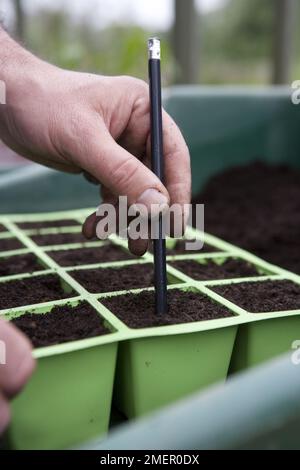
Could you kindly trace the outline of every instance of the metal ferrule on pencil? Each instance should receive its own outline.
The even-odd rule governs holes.
[[[151,59],[156,59],[160,60],[161,56],[160,45],[160,41],[159,39],[154,37],[155,38],[149,38],[148,43],[148,58]]]

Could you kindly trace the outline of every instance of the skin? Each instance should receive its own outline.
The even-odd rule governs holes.
[[[141,80],[127,76],[109,77],[63,70],[39,59],[16,43],[0,27],[0,79],[6,84],[6,105],[0,105],[0,138],[13,150],[33,161],[59,170],[74,173],[83,173],[92,182],[100,184],[103,202],[117,204],[118,195],[127,195],[129,204],[143,203],[149,211],[151,204],[159,204],[160,210],[165,210],[168,205],[175,203],[182,206],[189,203],[191,182],[189,153],[182,134],[170,116],[163,110],[163,128],[165,179],[165,185],[150,171],[150,133],[149,92],[148,85]],[[9,361],[6,366],[0,365],[0,431],[5,428],[9,420],[9,399],[20,390],[34,369],[30,343],[13,326],[0,321],[0,339],[6,342]],[[97,218],[93,213],[84,223],[83,232],[87,238],[95,237]],[[134,254],[141,255],[147,250],[148,240],[129,240],[129,247]],[[187,215],[182,209],[182,217],[186,220]]]
[[[0,319],[0,340],[3,341],[6,346],[6,365],[0,364],[0,434],[4,431],[10,420],[9,400],[15,396],[23,387],[34,370],[35,364],[31,351],[32,347],[28,339],[17,328],[5,321]]]

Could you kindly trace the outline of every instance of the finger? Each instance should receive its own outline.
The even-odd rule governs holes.
[[[100,190],[100,194],[102,198],[102,202],[105,203],[109,203],[115,205],[116,205],[118,201],[118,197],[112,193],[110,189],[102,185]]]
[[[133,240],[129,235],[128,240],[128,247],[131,253],[137,256],[143,256],[148,249],[148,244],[150,242],[146,239],[141,239],[141,238]]]
[[[171,204],[189,204],[191,200],[191,172],[189,151],[185,141],[178,127],[170,116],[163,110],[163,141],[164,155],[165,181],[170,197]]]
[[[31,344],[25,335],[20,332],[15,326],[10,323],[0,319],[0,340],[5,349],[5,364],[0,364],[0,389],[5,395],[9,397],[13,396],[20,391],[34,370],[35,362],[33,358]]]
[[[184,206],[190,203],[191,195],[191,177],[190,158],[188,149],[184,139],[178,127],[170,116],[163,110],[163,139],[164,161],[164,181],[170,197],[170,204],[178,204],[181,206],[183,222],[186,222],[188,215],[188,210],[184,211]],[[130,152],[140,158],[147,167],[151,168],[151,146],[150,117],[149,94],[143,96],[143,99],[139,99],[135,106],[125,135],[121,138],[120,143]],[[146,149],[145,142],[147,143]]]
[[[73,145],[68,149],[73,151],[73,159],[75,158],[78,165],[81,165],[83,169],[95,177],[115,195],[127,195],[129,205],[137,203],[144,204],[150,212],[151,205],[155,204],[159,207],[168,204],[169,200],[168,192],[164,186],[151,170],[150,170],[134,156],[115,142],[104,125],[98,118],[98,122],[91,121],[85,136],[85,147]],[[99,133],[101,133],[101,137],[99,140]]]
[[[10,410],[8,401],[0,391],[0,435],[4,432],[8,425],[10,421]]]
[[[169,193],[171,203],[189,204],[191,196],[191,179],[190,158],[188,149],[184,139],[178,127],[166,111],[163,110],[162,114],[163,118],[163,143],[164,155],[165,183]],[[141,159],[148,155],[144,163],[151,168],[150,124],[150,105],[148,88],[147,85],[136,102],[130,119],[128,123],[126,132],[118,142],[132,154]]]
[[[97,211],[88,216],[84,223],[83,227],[83,231],[85,236],[90,239],[96,237],[101,240],[106,240],[111,233],[115,233],[121,236],[127,236],[127,227],[133,219],[133,217],[127,216],[127,206],[125,209],[126,211],[125,218],[121,220],[120,215],[120,210],[119,204],[114,205],[110,208],[114,211],[109,216],[106,209],[106,203],[101,203]],[[120,209],[124,210],[124,208]]]
[[[117,142],[129,152],[139,159],[142,160],[146,154],[147,148],[147,140],[150,135],[150,103],[148,86],[145,83],[145,88],[144,90],[135,101],[130,118],[127,125],[126,131]]]
[[[93,239],[96,235],[96,227],[99,220],[98,218],[97,220],[96,212],[94,212],[87,217],[83,224],[82,229],[82,233],[86,239],[87,238],[89,240]]]
[[[82,232],[85,237],[86,238],[90,240],[96,237],[96,230],[97,224],[100,220],[100,218],[97,218],[96,212],[88,216],[83,224],[82,228]],[[102,203],[108,204],[109,203],[115,206],[118,202],[118,198],[114,195],[112,193],[109,189],[102,185],[100,189],[100,193],[102,198]]]
[[[175,213],[170,212],[170,236],[180,236],[184,233],[189,213],[189,206],[191,199],[191,177],[190,158],[189,151],[180,130],[170,116],[163,110],[163,138],[164,160],[164,181],[169,193],[170,199],[170,205]],[[150,138],[148,138],[147,147],[147,153],[144,164],[151,164],[151,145]],[[175,232],[175,221],[177,229]]]
[[[190,157],[188,149],[184,139],[178,127],[169,115],[163,110],[163,128],[165,181],[170,197],[170,203],[180,207],[173,206],[173,212],[170,213],[170,236],[181,237],[184,233],[189,214],[189,206],[191,198],[191,178]],[[139,105],[134,108],[134,119],[130,120],[126,133],[119,142],[123,146],[133,154],[140,158],[146,167],[151,168],[150,122],[149,109],[149,100],[145,99],[139,101]],[[145,153],[145,139],[147,142],[147,150]]]
[[[131,216],[128,226],[128,248],[134,255],[141,256],[148,250],[148,245],[151,234],[151,220],[147,215],[147,213],[143,207],[136,205],[134,209],[129,207],[129,213]]]
[[[94,185],[99,185],[99,181],[90,174],[88,172],[84,171],[83,174],[85,179],[90,183]]]
[[[123,227],[120,221],[120,215],[119,211],[120,209],[118,205],[114,206],[115,212],[115,223],[110,226],[105,225],[105,230],[98,224],[104,220],[104,216],[96,215],[100,213],[99,212],[91,214],[85,221],[83,227],[84,233],[86,237],[90,239],[96,236],[102,240],[106,240],[111,233],[116,233],[121,236],[128,235],[128,247],[132,254],[137,256],[141,256],[147,251],[148,247],[148,238],[143,239],[141,238],[135,239],[131,238],[130,234],[130,230],[127,230],[127,225]],[[133,216],[129,216],[126,220],[130,228],[130,223],[136,218]]]

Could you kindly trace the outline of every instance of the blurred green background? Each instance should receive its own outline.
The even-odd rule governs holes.
[[[293,0],[109,0],[0,0],[0,10],[3,22],[9,30],[32,50],[49,61],[66,68],[108,74],[127,74],[147,78],[147,62],[145,58],[145,41],[150,35],[157,34],[163,38],[163,76],[164,86],[179,82],[218,84],[259,84],[280,83],[300,77],[300,34],[296,27],[300,14],[299,1]],[[274,70],[280,53],[288,61],[280,66],[285,69],[279,78]],[[293,5],[285,25],[281,23],[284,4]],[[192,71],[188,72],[189,63],[185,64],[184,59],[191,61]],[[284,47],[283,51],[276,51],[276,47]]]

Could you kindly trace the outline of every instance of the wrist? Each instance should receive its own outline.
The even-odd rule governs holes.
[[[19,75],[16,73],[22,71],[23,67],[28,61],[32,60],[31,54],[24,49],[17,43],[0,27],[0,79],[6,81],[10,81]]]
[[[28,93],[32,87],[37,87],[43,74],[48,72],[43,70],[50,67],[54,67],[36,57],[17,43],[0,27],[0,79],[5,83],[7,104],[13,104],[15,100],[14,98],[20,99],[20,92],[22,95],[24,89]]]

